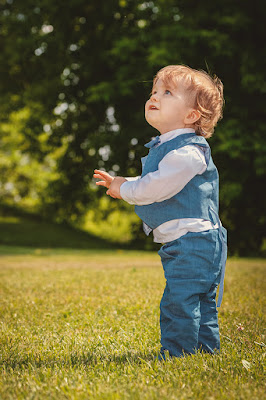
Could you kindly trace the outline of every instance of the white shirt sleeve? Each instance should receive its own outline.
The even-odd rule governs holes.
[[[128,181],[123,183],[120,188],[120,194],[122,198],[130,204],[141,205],[145,205],[163,201],[172,197],[183,189],[186,184],[195,176],[204,172],[207,167],[203,150],[193,145],[188,145],[179,149],[169,152],[161,161],[158,166],[158,170],[147,174],[143,177],[133,181]]]
[[[137,176],[135,177],[126,177],[124,178],[128,181],[135,181],[141,178],[141,176]]]

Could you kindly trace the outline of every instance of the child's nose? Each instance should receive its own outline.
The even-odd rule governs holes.
[[[150,101],[158,101],[158,94],[156,93],[157,94],[152,94],[150,99],[152,100]]]

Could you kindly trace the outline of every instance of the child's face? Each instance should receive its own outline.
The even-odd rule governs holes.
[[[186,118],[192,109],[188,104],[188,100],[186,95],[184,86],[180,83],[178,87],[168,86],[159,78],[154,85],[150,99],[146,102],[145,109],[145,117],[148,123],[156,129],[162,134],[163,134],[172,130],[182,128],[189,127]]]

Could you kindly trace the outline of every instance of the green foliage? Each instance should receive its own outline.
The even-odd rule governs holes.
[[[219,400],[236,399],[246,400],[264,398],[263,378],[265,347],[262,328],[265,321],[263,310],[264,298],[263,278],[265,269],[265,262],[258,260],[232,260],[228,261],[224,299],[220,313],[220,323],[222,347],[219,355],[198,354],[180,359],[167,359],[164,363],[154,360],[159,350],[159,304],[164,285],[163,273],[158,256],[147,252],[108,252],[104,254],[90,251],[79,253],[68,252],[28,255],[2,256],[0,260],[0,288],[1,292],[0,315],[0,366],[0,396],[3,400],[13,398],[22,399],[35,397],[39,399],[148,399],[195,399],[202,400],[212,398]]]
[[[37,211],[40,207],[42,197],[50,182],[58,179],[59,173],[56,169],[56,162],[60,155],[60,150],[52,151],[52,149],[47,150],[47,134],[42,131],[36,138],[31,128],[27,126],[32,116],[31,114],[37,107],[24,107],[17,111],[10,112],[9,121],[0,123],[0,140],[1,144],[0,151],[0,173],[1,177],[0,186],[0,196],[2,201],[11,204],[18,204],[22,207]],[[27,151],[33,146],[36,148],[36,152]]]
[[[98,203],[96,209],[90,209],[84,216],[84,223],[81,225],[83,229],[112,242],[127,243],[132,242],[135,237],[134,227],[140,227],[141,224],[139,219],[130,206],[124,204],[122,211],[118,202],[112,200],[106,196],[101,198]]]
[[[91,183],[92,170],[96,167],[128,176],[140,173],[140,157],[146,153],[142,146],[155,132],[144,122],[143,105],[150,92],[152,78],[159,68],[167,64],[183,63],[219,76],[224,83],[226,104],[223,121],[219,123],[211,143],[214,159],[221,174],[221,219],[229,229],[230,251],[235,254],[260,254],[265,231],[265,202],[261,193],[265,175],[265,153],[266,149],[264,108],[266,91],[264,75],[266,59],[263,55],[265,30],[265,7],[261,1],[223,2],[223,8],[217,1],[163,0],[155,2],[104,0],[56,2],[46,0],[0,1],[2,11],[0,15],[0,138],[1,149],[10,131],[19,132],[18,138],[13,133],[1,152],[1,193],[7,200],[38,208],[43,214],[61,222],[66,221],[77,224],[91,208],[95,208],[100,194]],[[30,161],[28,166],[21,166],[21,159]],[[13,191],[2,192],[5,185]],[[19,146],[20,154],[13,155]],[[17,158],[11,163],[8,156]]]

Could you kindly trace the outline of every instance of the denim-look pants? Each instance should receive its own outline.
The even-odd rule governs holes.
[[[218,229],[196,233],[191,232],[174,241],[168,243],[162,246],[158,253],[162,261],[166,281],[166,285],[160,306],[161,346],[161,354],[164,359],[164,351],[168,351],[171,356],[179,357],[186,353],[192,354],[199,349],[211,353],[219,351],[220,347],[218,316],[216,305],[216,294],[221,275],[221,261],[222,245]]]

